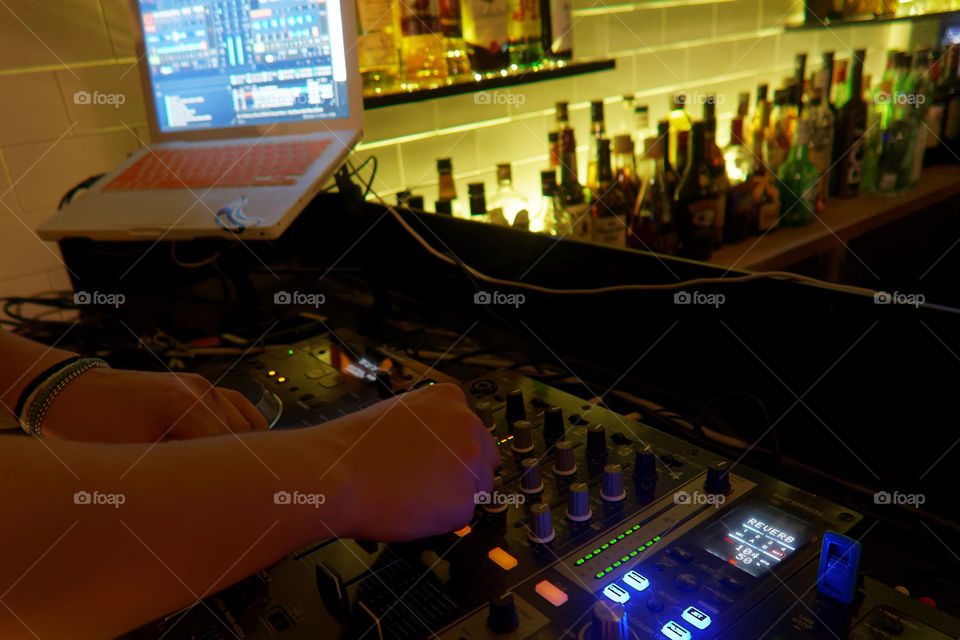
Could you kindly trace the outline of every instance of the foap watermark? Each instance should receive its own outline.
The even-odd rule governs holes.
[[[95,291],[91,292],[83,291],[78,291],[74,293],[74,305],[94,305],[119,307],[125,303],[125,295],[118,293],[106,293]]]
[[[110,94],[97,91],[90,92],[81,90],[74,93],[73,100],[76,105],[107,105],[112,106],[117,109],[126,102],[126,98],[125,94],[119,93]]]
[[[98,491],[89,492],[84,490],[73,493],[73,500],[76,505],[101,505],[112,506],[117,509],[126,502],[125,494],[119,493],[102,493]]]
[[[926,499],[925,494],[913,494],[903,493],[896,491],[891,492],[883,491],[879,491],[874,494],[874,502],[878,505],[904,505],[916,508],[925,503]]]
[[[474,303],[480,305],[508,305],[518,307],[525,303],[525,295],[516,293],[508,294],[496,291],[492,292],[482,291],[474,293]]]
[[[274,494],[274,503],[280,505],[309,505],[318,508],[325,503],[325,495],[320,493],[302,493],[299,491],[290,492],[281,490]]]
[[[518,506],[524,504],[526,499],[525,495],[521,493],[505,493],[496,491],[492,492],[480,491],[474,494],[474,503],[478,505],[513,506]]]
[[[286,291],[279,291],[274,294],[274,303],[278,305],[301,305],[312,306],[316,308],[325,304],[325,294],[305,293],[297,291],[290,292]]]
[[[719,494],[713,494],[696,491],[693,492],[681,491],[674,493],[673,499],[675,504],[711,505],[719,507],[725,503],[726,496]]]
[[[903,106],[907,105],[914,106],[924,105],[926,99],[925,94],[909,93],[904,93],[897,91],[892,92],[878,91],[874,98],[875,104],[891,104]]]
[[[684,95],[684,103],[687,105],[701,105],[708,104],[721,105],[725,103],[726,99],[725,95],[721,94],[710,94],[697,91],[693,91],[692,93]]]
[[[912,306],[916,308],[925,303],[925,296],[922,294],[908,294],[895,291],[891,293],[884,291],[878,291],[874,293],[874,304],[892,304]]]
[[[474,103],[478,105],[507,105],[518,106],[523,105],[526,101],[525,95],[521,93],[506,92],[496,91],[479,91],[474,94]]]
[[[711,294],[695,291],[677,291],[674,295],[674,304],[683,305],[701,305],[712,306],[716,308],[724,304],[726,299],[724,294]]]

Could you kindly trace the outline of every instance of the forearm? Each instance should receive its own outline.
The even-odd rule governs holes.
[[[4,331],[0,331],[0,411],[6,411],[12,414],[20,394],[33,378],[55,364],[78,354],[61,349],[52,348]]]
[[[345,529],[339,497],[342,486],[336,465],[338,445],[325,443],[318,429],[273,433],[252,433],[154,445],[104,445],[3,436],[0,440],[0,503],[5,507],[0,537],[0,598],[9,609],[0,607],[0,637],[105,637],[117,634],[208,595],[276,561],[295,548]],[[326,502],[321,506],[274,504],[276,491],[325,494]],[[79,490],[100,496],[122,495],[123,504],[75,504],[74,496]]]

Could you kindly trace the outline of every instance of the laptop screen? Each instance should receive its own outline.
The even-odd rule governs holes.
[[[150,77],[159,131],[174,132],[350,117],[346,65],[339,0],[138,0]]]

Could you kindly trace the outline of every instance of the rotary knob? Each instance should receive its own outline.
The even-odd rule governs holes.
[[[519,624],[514,598],[512,593],[508,592],[500,596],[497,596],[490,599],[487,626],[489,630],[496,634],[507,634],[513,632],[518,628]]]
[[[492,433],[496,428],[496,423],[493,416],[493,410],[492,403],[488,401],[483,401],[476,404],[476,413],[486,429]]]
[[[568,519],[575,522],[580,522],[588,520],[592,517],[592,512],[589,502],[589,489],[587,484],[582,482],[570,485],[569,492],[568,508],[566,514]]]
[[[531,541],[538,543],[544,543],[549,542],[554,539],[555,535],[552,522],[549,505],[543,502],[537,502],[530,507],[530,528],[528,534]]]
[[[590,640],[628,640],[629,634],[626,611],[622,605],[605,600],[600,600],[594,606],[592,614],[592,621],[590,627]]]
[[[621,501],[625,498],[626,494],[624,487],[622,467],[618,464],[611,464],[604,467],[603,474],[602,490],[601,495],[602,499],[609,502],[616,502]]]
[[[591,458],[603,458],[607,456],[607,448],[605,430],[603,425],[598,424],[589,427],[587,434],[586,455]]]
[[[657,478],[656,457],[651,448],[643,446],[636,448],[634,463],[634,479],[640,482],[654,482]]]
[[[514,451],[524,453],[532,451],[534,448],[532,430],[532,424],[526,420],[515,421],[511,447]]]
[[[539,493],[544,487],[541,477],[539,462],[536,458],[526,458],[521,463],[522,468],[521,489],[524,493],[531,494]]]
[[[729,464],[725,461],[716,461],[708,466],[704,489],[708,494],[717,495],[725,495],[731,492],[731,486],[729,476]]]
[[[564,440],[557,443],[554,449],[555,456],[554,473],[560,476],[568,476],[574,474],[577,469],[572,442],[568,440]]]
[[[498,475],[494,477],[492,490],[490,494],[490,499],[482,504],[482,509],[488,513],[499,513],[504,511],[508,508],[506,502],[502,502],[499,497],[503,495],[503,478]]]
[[[506,396],[506,408],[505,412],[508,423],[512,423],[518,420],[522,420],[526,418],[526,413],[523,393],[520,389],[509,392]]]
[[[561,407],[550,407],[544,412],[543,427],[544,438],[548,448],[555,443],[564,439],[565,435],[565,429],[563,413]]]

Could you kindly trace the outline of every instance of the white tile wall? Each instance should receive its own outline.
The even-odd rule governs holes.
[[[365,140],[350,159],[356,164],[373,153],[379,158],[375,189],[391,202],[395,192],[407,186],[423,194],[429,209],[436,198],[436,157],[452,156],[459,194],[465,195],[467,182],[485,181],[489,193],[495,189],[494,164],[511,160],[517,184],[534,197],[538,192],[538,175],[546,160],[546,132],[552,124],[555,101],[571,100],[571,119],[579,134],[581,163],[585,164],[589,100],[605,98],[608,125],[612,132],[628,125],[620,96],[635,93],[650,106],[652,123],[665,115],[669,94],[682,88],[724,95],[720,121],[721,143],[726,138],[738,91],[753,91],[758,82],[776,82],[791,74],[794,53],[807,50],[815,67],[822,51],[833,50],[841,57],[858,47],[868,48],[867,73],[882,72],[885,49],[931,45],[937,34],[936,21],[814,31],[783,32],[785,22],[802,19],[802,0],[656,0],[625,3],[621,0],[575,0],[574,43],[580,57],[616,57],[618,70],[535,83],[498,92],[485,104],[468,95],[371,110],[366,113]],[[146,139],[144,109],[140,94],[127,0],[64,0],[56,2],[5,0],[0,11],[0,295],[25,294],[68,285],[55,245],[41,242],[30,229],[52,213],[61,194],[90,174],[111,168]],[[77,91],[124,95],[124,105],[83,105],[73,101]]]

